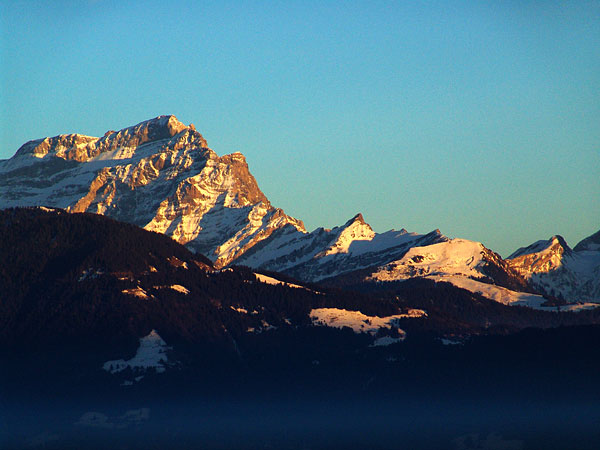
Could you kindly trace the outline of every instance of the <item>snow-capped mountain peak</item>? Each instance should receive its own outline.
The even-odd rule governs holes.
[[[338,232],[337,237],[331,245],[325,250],[316,256],[325,256],[340,253],[348,253],[351,245],[357,241],[370,241],[375,237],[375,233],[370,226],[370,225],[365,222],[363,216],[359,213],[342,226],[331,231],[334,232]]]
[[[534,255],[538,258],[542,255],[550,257],[541,264],[550,264],[550,268],[554,264],[558,266],[560,263],[560,259],[564,253],[569,254],[571,250],[562,236],[558,235],[554,235],[549,240],[540,240],[526,247],[521,247],[507,258],[509,259],[513,259],[529,255]],[[546,270],[546,268],[540,267],[541,270]]]
[[[508,263],[525,278],[537,289],[546,294],[572,301],[596,301],[600,299],[600,241],[600,231],[581,241],[572,251],[562,237],[557,235],[547,240],[538,241],[527,247],[521,248],[507,258]]]
[[[72,212],[92,212],[102,214],[166,234],[195,251],[207,254],[219,267],[227,264],[279,228],[288,225],[305,233],[302,222],[288,216],[281,210],[274,208],[259,188],[243,155],[236,153],[220,157],[208,147],[206,141],[193,125],[187,126],[177,120],[174,115],[157,117],[117,131],[109,131],[101,138],[70,134],[36,140],[23,145],[12,159],[0,162],[0,208],[41,205],[62,208]]]
[[[540,309],[553,309],[542,305],[547,301],[542,296],[527,292],[527,284],[521,276],[517,273],[497,254],[487,248],[482,243],[461,239],[446,239],[445,241],[434,243],[430,245],[412,247],[399,259],[377,268],[364,280],[368,282],[393,282],[406,280],[417,277],[425,278],[438,282],[446,282],[504,304],[534,307]]]
[[[521,248],[506,258],[511,261],[511,265],[523,275],[527,276],[534,273],[545,272],[556,270],[562,266],[564,257],[571,254],[571,250],[563,238],[558,235],[556,235],[547,240],[541,240],[534,243],[527,247]]]
[[[256,247],[240,257],[237,263],[267,270],[283,272],[305,281],[318,281],[350,273],[370,267],[381,265],[399,258],[410,248],[417,245],[426,245],[447,240],[438,230],[424,235],[409,233],[403,229],[399,231],[393,230],[376,234],[361,214],[357,214],[343,225],[332,229],[319,228],[310,233],[303,232],[289,228],[278,230]]]

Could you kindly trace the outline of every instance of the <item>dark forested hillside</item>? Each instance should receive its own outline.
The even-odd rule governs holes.
[[[215,271],[206,257],[191,252],[165,235],[151,232],[98,215],[88,214],[69,214],[59,210],[29,208],[0,211],[0,234],[4,237],[0,243],[0,316],[4,325],[0,329],[1,351],[6,352],[62,346],[66,348],[92,346],[105,357],[111,347],[117,349],[124,345],[134,349],[138,338],[155,329],[170,343],[176,342],[193,352],[218,345],[220,351],[231,352],[235,357],[237,341],[246,338],[248,329],[258,330],[311,325],[309,314],[312,308],[331,307],[359,310],[371,315],[388,315],[401,311],[400,305],[388,298],[377,299],[357,293],[321,292],[314,289],[259,283],[251,269],[241,267]]]
[[[600,395],[595,382],[600,360],[596,343],[600,336],[598,312],[558,313],[505,306],[449,284],[419,279],[355,286],[353,290],[306,284],[270,271],[258,277],[252,269],[242,266],[216,270],[204,256],[192,253],[168,237],[93,214],[69,214],[57,209],[29,208],[0,211],[0,421],[0,443],[5,448],[30,448],[31,436],[45,436],[38,448],[171,448],[169,444],[189,448],[233,448],[246,441],[248,447],[315,448],[397,448],[397,441],[410,442],[409,448],[452,448],[459,433],[467,435],[473,422],[487,433],[504,427],[514,434],[514,421],[497,424],[529,408],[536,410],[519,422],[519,426],[528,425],[532,417],[540,423],[550,423],[535,411],[550,398],[554,407],[575,402],[596,402]],[[361,312],[365,327],[382,317],[402,314],[391,327],[364,334],[347,327],[317,326],[310,313],[319,308]],[[149,357],[138,352],[153,329],[165,342],[168,361],[161,368],[132,366],[114,373],[104,368],[107,360],[119,365]],[[581,424],[584,445],[596,442],[590,422],[600,416],[599,408],[590,408]],[[431,412],[441,406],[463,421],[450,426]],[[568,445],[570,437],[543,434],[546,444]],[[304,429],[327,431],[307,438]],[[132,420],[132,410],[146,418]],[[414,433],[411,423],[426,432]]]
[[[100,216],[89,214],[68,214],[58,210],[47,211],[42,209],[12,209],[0,212],[0,232],[3,238],[0,244],[0,277],[1,291],[0,313],[5,323],[0,332],[5,349],[13,345],[43,345],[68,340],[79,342],[100,337],[107,343],[129,336],[139,335],[165,317],[166,301],[172,301],[168,308],[191,308],[195,310],[205,336],[218,336],[221,332],[214,310],[207,298],[197,296],[192,303],[168,290],[161,290],[160,295],[152,296],[156,301],[145,301],[145,297],[128,294],[135,292],[145,280],[154,285],[186,279],[195,280],[206,276],[206,270],[211,268],[210,262],[201,255],[194,255],[168,237]]]

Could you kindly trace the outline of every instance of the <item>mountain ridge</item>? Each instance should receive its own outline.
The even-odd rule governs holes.
[[[149,142],[170,138],[182,131],[193,126],[187,127],[173,115],[165,115],[140,122],[136,125],[124,128],[117,132],[112,130],[106,132],[103,136],[99,138],[80,134],[62,134],[52,137],[48,137],[29,141],[18,149],[15,156],[22,156],[30,154],[38,158],[42,158],[49,154],[82,162],[105,152],[111,151],[121,147],[129,148],[139,146]],[[206,140],[203,145],[206,146]]]
[[[424,235],[408,232],[404,229],[376,233],[359,212],[342,225],[330,229],[320,228],[307,232],[302,221],[273,206],[259,187],[242,152],[218,157],[192,123],[188,127],[171,115],[164,115],[115,131],[111,130],[98,138],[76,134],[67,134],[30,141],[22,146],[11,159],[0,161],[0,208],[20,206],[45,206],[62,208],[70,212],[91,212],[104,215],[167,235],[197,253],[205,254],[218,269],[233,264],[282,273],[306,282],[335,281],[340,277],[352,274],[367,274],[363,281],[379,279],[373,274],[396,273],[398,280],[405,279],[404,269],[413,268],[414,262],[402,260],[413,248],[421,256],[429,251],[428,247],[456,241],[445,236],[437,229]],[[599,247],[599,233],[585,239],[572,250],[561,236],[552,236],[550,243],[543,240],[517,250],[506,261],[483,245],[481,251],[473,251],[472,259],[484,254],[488,273],[472,274],[466,258],[461,273],[470,275],[453,281],[463,287],[482,289],[464,280],[470,278],[517,292],[534,293],[538,291],[553,297],[558,292],[537,281],[538,273],[560,266],[564,258],[584,254],[579,250]],[[567,301],[598,300],[597,290],[592,279],[586,281],[584,296],[579,299],[580,289],[558,293],[559,297]],[[579,269],[571,272],[563,282],[573,284],[580,273]],[[553,249],[549,258],[539,258],[549,244]],[[483,291],[495,298],[499,292],[484,286]],[[427,276],[422,267],[410,276]],[[389,270],[394,264],[403,270]],[[575,266],[585,264],[580,258]]]

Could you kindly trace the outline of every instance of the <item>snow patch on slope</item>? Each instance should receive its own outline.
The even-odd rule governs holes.
[[[353,256],[357,256],[374,252],[379,252],[396,247],[409,242],[423,236],[413,232],[410,233],[403,229],[399,231],[391,230],[381,233],[376,233],[371,240],[356,240],[348,247],[348,253]]]
[[[122,293],[128,295],[143,299],[148,299],[149,297],[146,291],[142,288],[138,286],[139,287],[122,290]]]
[[[283,285],[288,287],[297,288],[304,288],[304,287],[296,284],[284,282],[274,278],[261,274],[257,273],[253,274],[257,277],[257,281],[268,284],[273,285]]]
[[[347,327],[352,329],[356,333],[366,333],[374,335],[381,329],[391,329],[392,326],[397,328],[398,320],[406,318],[426,317],[426,313],[421,310],[411,310],[406,314],[400,314],[383,317],[365,315],[359,311],[351,311],[343,309],[333,308],[318,308],[311,311],[309,316],[314,325],[341,328]],[[399,329],[400,334],[405,334],[405,331]]]
[[[371,346],[371,347],[388,346],[396,343],[401,342],[405,339],[406,335],[406,333],[402,331],[401,336],[401,337],[396,338],[389,336],[385,336],[375,339],[375,340]]]
[[[190,291],[185,287],[181,285],[177,284],[172,284],[174,285],[166,286],[154,286],[155,289],[170,289],[183,294],[188,295]]]
[[[135,356],[128,360],[114,360],[105,362],[103,366],[104,370],[113,374],[120,372],[128,368],[130,368],[136,371],[142,370],[155,369],[157,373],[163,373],[166,369],[165,364],[168,360],[167,356],[167,352],[170,348],[154,329],[147,336],[140,338],[140,343]]]

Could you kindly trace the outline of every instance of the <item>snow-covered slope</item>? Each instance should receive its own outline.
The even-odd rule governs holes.
[[[376,234],[360,215],[356,215],[343,226],[329,230],[319,229],[307,234],[284,228],[280,229],[242,256],[238,261],[243,264],[286,273],[300,279],[308,281],[320,281],[327,280],[327,284],[335,285],[404,280],[415,277],[422,277],[449,283],[507,305],[516,305],[553,310],[558,308],[542,306],[547,299],[532,292],[524,278],[507,264],[500,256],[479,243],[462,239],[449,239],[436,230],[426,235],[420,235],[402,230]],[[344,284],[346,277],[352,281]],[[581,305],[577,305],[575,309],[581,309]]]
[[[600,302],[600,231],[583,240],[572,250],[561,236],[554,236],[547,240],[540,240],[529,246],[517,250],[507,260],[511,266],[530,282],[537,289],[546,294],[560,298],[570,302]]]
[[[240,257],[236,262],[250,266],[285,273],[305,281],[317,281],[361,269],[387,263],[399,257],[412,247],[447,240],[438,230],[425,235],[410,233],[403,229],[399,231],[391,230],[384,233],[375,233],[364,220],[360,213],[343,225],[329,230],[320,228],[310,233],[305,233],[288,226],[280,228],[269,237]]]
[[[356,333],[366,333],[374,335],[382,328],[389,329],[393,326],[397,327],[399,319],[412,318],[419,318],[428,316],[424,310],[412,309],[405,314],[400,314],[382,317],[365,315],[359,311],[352,311],[336,308],[317,308],[310,311],[310,317],[314,324],[324,326],[340,328],[348,327]]]
[[[381,281],[405,279],[417,276],[461,276],[469,278],[482,278],[486,275],[482,272],[486,262],[485,256],[485,248],[481,243],[460,239],[452,239],[447,241],[423,247],[417,247],[410,249],[402,259],[392,262],[373,274],[370,278]]]
[[[244,156],[239,153],[218,157],[207,145],[206,141],[193,125],[185,126],[173,116],[161,116],[117,132],[110,131],[100,138],[71,134],[31,141],[23,145],[11,159],[0,162],[0,208],[43,205],[63,208],[71,212],[94,212],[139,225],[149,230],[167,234],[191,249],[205,254],[219,266],[225,265],[279,228],[286,226],[304,232],[303,224],[271,206],[249,171]]]
[[[482,295],[486,297],[504,304],[534,307],[543,310],[542,304],[547,300],[540,295],[521,291],[527,287],[518,276],[500,256],[485,247],[482,243],[461,239],[451,239],[443,242],[425,246],[411,248],[401,259],[391,262],[374,270],[372,274],[366,277],[365,281],[377,282],[396,281],[406,280],[415,277],[429,278],[437,282],[448,282],[456,286]]]

